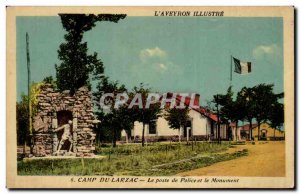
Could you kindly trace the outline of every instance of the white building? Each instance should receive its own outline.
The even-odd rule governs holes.
[[[190,108],[189,114],[190,120],[181,130],[170,128],[167,120],[163,117],[159,117],[157,120],[145,125],[145,133],[144,133],[146,141],[155,141],[174,140],[178,140],[180,135],[181,140],[193,139],[196,140],[205,140],[216,139],[217,131],[217,115],[210,112],[204,107],[197,108],[199,109]],[[134,123],[134,127],[131,131],[131,135],[132,136],[128,137],[124,129],[121,134],[123,140],[136,142],[141,140],[142,136],[143,124],[137,121]],[[225,124],[220,126],[221,135],[220,135],[222,139],[227,139],[228,136]],[[199,104],[199,95],[198,99],[194,101]],[[189,99],[187,103],[189,105]]]

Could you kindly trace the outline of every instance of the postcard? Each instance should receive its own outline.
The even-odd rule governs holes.
[[[7,155],[7,188],[60,188],[163,189],[240,188],[293,189],[295,185],[294,64],[294,7],[156,7],[35,7],[7,6],[7,16]]]

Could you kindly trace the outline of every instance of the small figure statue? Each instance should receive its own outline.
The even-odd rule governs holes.
[[[62,135],[61,139],[59,143],[58,150],[57,148],[56,154],[58,154],[62,146],[65,142],[67,140],[69,140],[71,144],[68,151],[71,152],[72,147],[73,143],[73,137],[72,139],[71,129],[72,121],[70,120],[69,119],[68,124],[66,124],[60,127],[53,131],[53,132],[57,132],[63,129],[64,129],[64,131]]]

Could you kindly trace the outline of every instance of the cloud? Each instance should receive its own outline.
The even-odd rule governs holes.
[[[130,65],[130,69],[127,70],[130,72],[131,81],[132,80],[137,83],[145,83],[150,85],[155,88],[160,88],[162,87],[167,88],[171,86],[168,84],[171,80],[175,81],[178,77],[182,77],[183,71],[182,66],[177,64],[172,61],[167,51],[162,49],[158,47],[152,48],[147,48],[140,50],[137,54],[136,59],[137,59],[136,63]]]
[[[156,48],[150,48],[144,49],[140,51],[140,59],[145,62],[146,61],[150,59],[162,59],[167,57],[167,55],[166,51],[163,50],[158,47],[154,47]]]
[[[167,70],[167,68],[166,64],[161,63],[157,65],[159,66],[159,68],[163,70]]]
[[[145,74],[150,74],[151,76],[156,75],[161,75],[166,73],[177,74],[178,74],[180,67],[174,63],[170,60],[167,51],[164,50],[156,46],[156,47],[152,48],[148,48],[142,49],[139,53],[140,63],[135,65],[133,68],[140,72],[138,73]]]
[[[282,54],[281,49],[277,44],[273,44],[269,45],[263,45],[257,46],[257,47],[253,49],[253,57],[256,59],[261,59],[266,58],[270,59],[275,58],[275,59],[279,58]]]
[[[174,65],[173,64],[168,58],[168,55],[166,51],[158,47],[154,47],[156,48],[147,48],[140,51],[140,55],[141,65],[145,68],[149,70],[151,69],[155,71],[155,72],[159,72],[162,73],[171,68],[169,67]]]

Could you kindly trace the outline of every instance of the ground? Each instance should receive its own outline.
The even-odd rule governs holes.
[[[111,145],[102,145],[101,147],[97,147],[96,152],[98,156],[102,156],[104,157],[88,158],[76,158],[72,159],[59,157],[39,158],[20,159],[18,162],[18,174],[21,175],[120,175],[149,176],[168,176],[210,165],[223,161],[237,159],[235,158],[246,156],[249,152],[244,149],[236,150],[229,153],[226,151],[232,146],[230,142],[223,142],[222,144],[218,144],[215,142],[191,142],[188,144],[185,142],[180,143],[174,142],[162,142],[160,143],[151,143],[144,147],[139,144],[129,144],[119,145],[115,148],[112,148]]]
[[[240,157],[236,159],[216,163],[206,167],[196,169],[178,174],[178,175],[183,176],[244,176],[267,177],[281,177],[285,176],[285,145],[284,141],[276,142],[268,141],[270,142],[258,142],[254,145],[249,143],[245,145],[239,145],[229,149],[229,152],[239,149],[248,149],[248,156]]]
[[[270,142],[255,142],[255,145],[250,142],[224,142],[221,144],[205,142],[190,142],[188,145],[186,142],[178,143],[172,142],[152,143],[147,146],[143,147],[139,144],[119,145],[114,149],[109,145],[104,145],[96,149],[98,157],[90,158],[76,158],[72,159],[52,157],[52,158],[23,159],[18,161],[18,175],[105,175],[124,176],[128,175],[133,176],[172,176],[176,175],[183,176],[239,176],[276,177],[285,176],[285,142]]]

